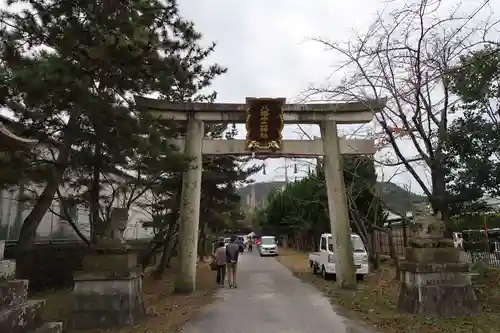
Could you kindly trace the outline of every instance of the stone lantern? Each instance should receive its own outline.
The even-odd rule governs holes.
[[[415,235],[410,242],[410,246],[405,249],[405,259],[400,262],[401,277],[399,299],[399,308],[411,313],[424,315],[430,317],[443,317],[468,316],[472,315],[480,310],[479,304],[472,287],[468,264],[461,259],[460,249],[454,247],[453,241],[444,237],[445,224],[439,216],[433,216],[425,204],[415,207],[414,220]]]

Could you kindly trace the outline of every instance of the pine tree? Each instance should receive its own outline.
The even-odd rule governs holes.
[[[246,157],[238,157],[226,155],[219,155],[215,156],[204,156],[202,177],[199,230],[198,253],[200,257],[205,256],[209,247],[206,241],[210,233],[218,233],[237,224],[237,218],[241,218],[240,203],[241,199],[237,192],[237,184],[244,184],[249,182],[248,177],[261,170],[261,166],[241,167],[250,159]],[[179,227],[178,222],[180,210],[180,201],[182,185],[182,176],[180,172],[164,178],[153,188],[154,194],[154,213],[151,220],[146,225],[155,229],[155,237],[141,256],[141,265],[146,265],[151,255],[163,247],[163,254],[155,273],[156,278],[162,276],[169,262],[174,249],[177,243]],[[206,138],[232,140],[237,134],[236,127],[225,124],[207,124],[205,128]]]
[[[200,46],[201,34],[195,30],[194,24],[180,17],[176,1],[126,0],[117,2],[34,0],[28,3],[17,0],[8,2],[8,7],[0,13],[0,20],[3,24],[0,33],[0,88],[1,92],[0,105],[11,109],[22,123],[36,130],[38,139],[58,150],[53,160],[43,157],[46,162],[44,187],[29,215],[25,218],[19,240],[22,249],[30,246],[39,223],[51,204],[60,186],[74,178],[70,186],[83,189],[86,194],[83,199],[89,202],[92,225],[96,226],[102,222],[99,212],[102,175],[119,166],[127,167],[140,146],[156,149],[154,138],[163,137],[157,128],[164,128],[165,124],[156,123],[135,109],[132,95],[159,92],[163,98],[174,102],[213,99],[215,95],[199,95],[200,90],[209,86],[213,78],[226,70],[217,65],[206,67],[202,64],[214,49],[215,44],[205,47]],[[165,160],[165,156],[171,156],[174,151],[162,148],[163,152],[155,155]],[[13,8],[20,3],[29,7],[19,12]],[[167,162],[165,172],[170,168]]]

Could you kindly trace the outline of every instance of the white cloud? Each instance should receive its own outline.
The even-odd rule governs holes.
[[[228,67],[228,73],[215,81],[213,87],[218,93],[218,102],[228,102],[243,103],[246,96],[265,97],[286,97],[289,102],[296,101],[298,97],[310,84],[323,82],[329,77],[338,61],[331,52],[326,52],[320,44],[310,40],[311,37],[327,37],[331,39],[347,40],[354,30],[362,31],[371,23],[376,12],[382,8],[384,1],[357,0],[342,2],[323,0],[308,1],[288,0],[254,0],[246,2],[223,0],[202,1],[196,0],[184,0],[180,3],[181,15],[194,21],[198,30],[203,32],[206,42],[215,41],[219,44],[210,60]],[[266,175],[260,174],[253,177],[258,181],[285,180],[284,159],[266,159]],[[293,161],[287,160],[289,179],[303,176],[309,168],[307,161],[297,163],[298,174],[294,173]],[[420,191],[408,175],[401,175],[394,178],[395,182],[405,184],[414,191]],[[285,139],[299,138],[297,126],[287,125],[284,131]],[[311,136],[319,136],[319,128],[315,126],[304,126]],[[388,179],[398,168],[387,168],[379,173]],[[244,126],[239,126],[240,138],[244,138]]]
[[[182,15],[194,21],[198,29],[203,32],[206,41],[217,41],[218,45],[215,53],[211,59],[229,68],[228,73],[215,81],[213,87],[218,93],[218,102],[230,102],[243,103],[246,96],[265,97],[287,97],[287,101],[293,101],[312,83],[322,83],[331,75],[333,68],[340,60],[333,53],[325,51],[322,46],[309,40],[310,37],[325,37],[331,40],[347,41],[354,32],[362,32],[373,22],[377,11],[403,6],[406,1],[362,0],[341,1],[321,0],[310,1],[288,0],[255,0],[249,1],[213,0],[209,1],[183,0],[180,5]],[[379,170],[379,178],[388,179],[415,192],[422,192],[416,181],[401,167],[386,167]],[[255,175],[257,181],[284,179],[284,159],[267,159],[267,175]],[[298,138],[296,126],[286,126],[284,132],[285,138]],[[416,155],[411,146],[402,144],[401,149],[409,156]],[[479,4],[471,1],[464,3],[462,9],[469,10]],[[317,126],[307,126],[310,135],[320,135]],[[426,169],[422,166],[415,166],[418,173],[427,179]],[[459,1],[446,3],[442,8],[447,15],[450,6],[456,5]],[[500,0],[490,0],[490,8],[495,8],[495,4],[500,4]],[[244,138],[244,127],[240,126],[240,138]],[[304,175],[308,166],[299,167]],[[293,174],[293,166],[288,171]]]
[[[246,96],[267,97],[287,97],[288,101],[296,101],[299,95],[310,84],[323,82],[329,77],[339,60],[334,54],[325,51],[322,46],[309,40],[310,37],[326,37],[333,40],[348,40],[353,31],[363,31],[373,21],[375,13],[385,7],[387,0],[358,0],[342,1],[320,0],[309,1],[297,0],[254,0],[250,1],[216,0],[205,1],[195,0],[181,0],[180,5],[181,14],[194,22],[198,30],[204,34],[204,39],[207,44],[213,41],[219,43],[211,60],[229,68],[228,73],[217,79],[212,88],[218,92],[218,102],[230,102],[243,103]],[[284,179],[283,159],[266,160],[267,175],[255,175],[257,181]],[[408,174],[401,174],[394,178],[394,182],[405,185],[413,191],[420,192],[420,188]],[[285,126],[284,138],[298,138],[297,126]],[[385,168],[379,172],[386,179],[396,172],[398,168]],[[320,135],[317,126],[305,126],[311,135]],[[301,163],[299,177],[307,171],[307,163]],[[240,138],[244,138],[244,127],[239,125]],[[391,1],[392,5],[402,5],[404,0]],[[490,7],[495,8],[494,4],[500,4],[500,0],[492,0]],[[0,7],[5,7],[5,0],[0,0]],[[425,169],[417,168],[422,175]],[[293,167],[288,170],[294,176]]]

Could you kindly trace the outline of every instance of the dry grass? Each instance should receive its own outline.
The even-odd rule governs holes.
[[[359,284],[358,290],[354,291],[339,290],[334,281],[325,281],[319,276],[313,276],[308,264],[307,255],[289,249],[281,251],[277,259],[297,276],[305,281],[311,283],[326,294],[339,311],[349,317],[361,320],[385,333],[428,333],[432,332],[449,333],[487,333],[500,332],[500,270],[496,269],[488,270],[482,277],[475,279],[474,284],[476,295],[481,302],[483,309],[482,313],[473,317],[465,317],[446,319],[436,319],[402,313],[397,309],[398,292],[399,288],[397,281],[394,279],[395,273],[393,268],[387,265],[383,266],[380,271],[367,277],[365,281]]]
[[[165,278],[161,280],[156,280],[150,277],[146,277],[144,281],[144,298],[148,315],[140,324],[133,326],[116,329],[100,330],[88,330],[88,332],[97,333],[137,333],[146,332],[150,333],[179,332],[185,323],[189,320],[205,305],[210,303],[213,299],[213,293],[216,288],[214,273],[210,269],[206,263],[200,263],[198,267],[197,278],[197,288],[198,292],[189,296],[173,294],[173,279],[176,265],[173,263],[172,268],[165,274]],[[44,320],[49,321],[67,321],[71,313],[72,305],[72,294],[71,290],[60,290],[34,295],[34,298],[41,299],[45,299],[47,303],[44,314]]]

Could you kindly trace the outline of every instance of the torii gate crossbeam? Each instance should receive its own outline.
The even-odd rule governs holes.
[[[373,119],[374,113],[380,111],[386,104],[386,99],[351,103],[319,104],[284,104],[285,98],[277,99],[260,99],[260,103],[264,100],[283,103],[279,116],[282,123],[309,124],[320,124],[322,139],[298,142],[298,140],[283,141],[277,152],[264,149],[272,158],[284,155],[305,156],[324,155],[325,180],[327,185],[329,216],[336,256],[337,283],[343,288],[355,288],[356,282],[345,187],[341,154],[373,154],[375,150],[372,140],[343,140],[338,137],[337,124],[367,123]],[[157,117],[187,122],[187,132],[184,140],[176,140],[171,143],[184,148],[185,153],[192,158],[190,164],[184,174],[181,204],[179,252],[180,269],[176,285],[177,292],[190,292],[195,290],[199,219],[200,215],[202,160],[202,154],[250,154],[248,143],[240,140],[204,140],[204,122],[225,123],[242,123],[248,121],[250,112],[249,105],[254,98],[247,98],[247,104],[209,103],[169,103],[164,101],[136,96],[135,100],[138,106]],[[259,126],[267,127],[267,121]],[[256,154],[263,152],[256,149]]]

